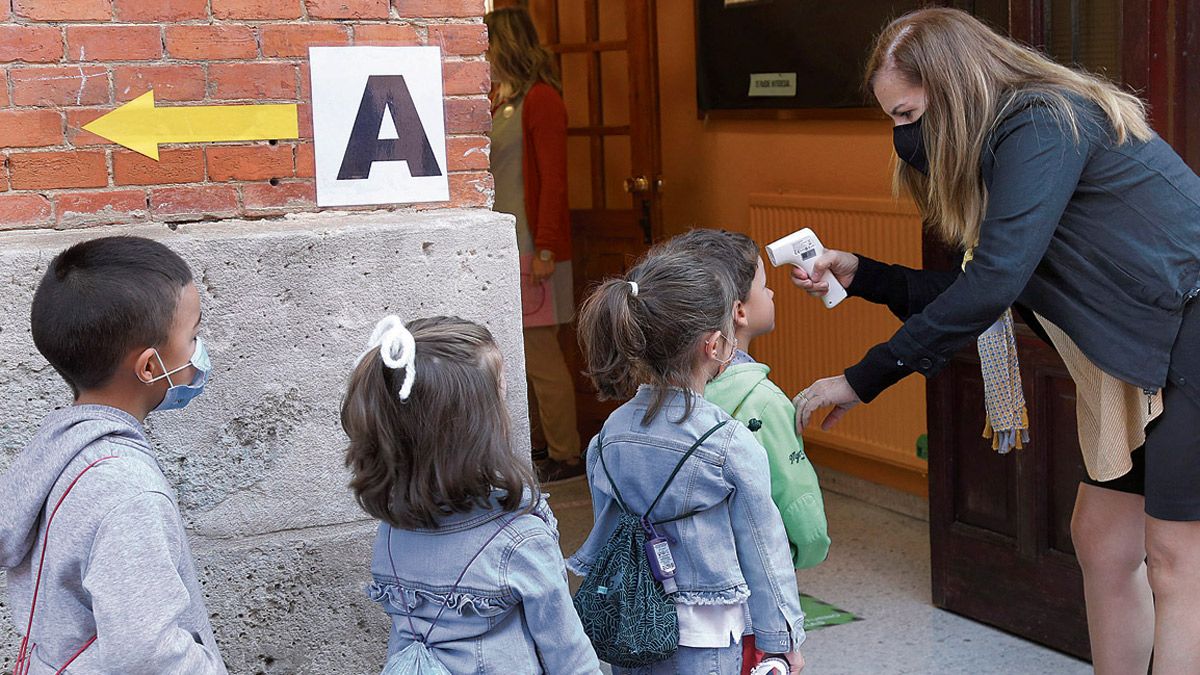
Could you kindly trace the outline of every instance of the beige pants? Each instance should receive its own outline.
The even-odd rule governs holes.
[[[541,425],[548,447],[549,457],[559,461],[577,460],[580,455],[580,442],[577,425],[574,383],[567,366],[557,338],[559,326],[525,327],[524,332],[524,346],[527,378],[530,386],[530,396],[536,400]]]

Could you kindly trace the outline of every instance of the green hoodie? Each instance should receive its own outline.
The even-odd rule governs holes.
[[[765,449],[769,457],[772,498],[780,511],[791,547],[794,568],[801,569],[815,566],[826,558],[830,543],[822,498],[815,470],[803,451],[802,441],[795,433],[795,409],[791,401],[768,377],[771,368],[762,363],[743,363],[728,368],[705,388],[705,398],[748,426]],[[756,419],[761,425],[751,424]]]

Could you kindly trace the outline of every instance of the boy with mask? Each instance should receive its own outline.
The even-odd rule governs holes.
[[[52,412],[0,481],[0,566],[7,568],[10,605],[22,642],[14,673],[88,672],[226,674],[215,640],[174,494],[160,469],[141,423],[149,412],[182,408],[202,391],[210,369],[207,352],[199,337],[200,299],[187,264],[163,244],[139,237],[107,237],[74,245],[53,258],[34,296],[31,314],[32,337],[37,348],[74,391],[74,405]]]

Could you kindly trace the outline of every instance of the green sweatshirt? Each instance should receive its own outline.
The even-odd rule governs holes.
[[[771,368],[762,363],[743,363],[728,368],[705,388],[705,398],[726,411],[751,429],[769,456],[772,497],[780,512],[790,544],[794,566],[798,569],[813,567],[826,559],[830,543],[823,503],[816,472],[804,452],[802,441],[795,433],[795,409],[791,401],[768,377]]]

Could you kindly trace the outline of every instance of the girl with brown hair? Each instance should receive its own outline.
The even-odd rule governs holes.
[[[525,461],[512,450],[505,404],[502,356],[487,328],[452,316],[418,319],[405,324],[396,316],[387,316],[380,322],[353,372],[341,410],[341,423],[350,441],[345,459],[353,474],[350,484],[362,509],[380,521],[371,568],[374,582],[367,591],[392,619],[386,672],[415,672],[403,669],[421,663],[436,673],[438,664],[453,673],[559,673],[596,675],[600,667],[571,603],[555,520]]]
[[[539,44],[537,32],[526,9],[506,8],[491,12],[484,18],[489,32],[488,60],[492,71],[491,169],[495,179],[495,210],[514,215],[521,261],[522,297],[526,367],[531,396],[536,402],[548,456],[538,462],[538,473],[544,484],[582,474],[575,404],[575,387],[558,341],[559,326],[572,320],[574,306],[571,235],[567,203],[566,176],[567,112],[561,96],[562,88],[550,52]]]
[[[606,279],[582,304],[579,335],[590,377],[602,397],[624,401],[608,418],[586,454],[595,521],[587,540],[567,563],[576,574],[588,575],[594,567],[603,574],[605,550],[611,537],[617,542],[624,514],[644,514],[644,526],[662,533],[679,565],[671,584],[662,584],[677,615],[678,649],[665,661],[628,668],[614,666],[614,675],[661,675],[680,673],[740,674],[747,613],[758,649],[797,672],[805,666],[800,647],[804,639],[803,617],[784,523],[772,499],[768,456],[749,429],[702,396],[705,387],[733,358],[737,348],[733,310],[737,294],[727,274],[698,264],[693,254],[655,249],[620,278]],[[597,641],[596,649],[605,654],[608,645]],[[621,586],[614,578],[605,588]]]
[[[842,375],[817,381],[797,397],[799,427],[819,408],[833,406],[824,428],[912,372],[932,376],[963,346],[976,339],[981,356],[990,435],[1002,453],[1029,440],[1010,309],[1015,306],[1057,348],[1077,384],[1081,447],[1089,477],[1079,488],[1072,524],[1074,547],[1083,570],[1093,657],[1097,673],[1145,673],[1153,650],[1156,673],[1200,673],[1200,615],[1193,606],[1200,593],[1200,315],[1193,300],[1200,294],[1200,179],[1147,124],[1142,101],[1101,78],[1068,68],[995,33],[965,12],[930,8],[897,18],[879,36],[865,72],[867,85],[895,124],[896,185],[917,202],[926,225],[965,255],[962,272],[923,271],[879,263],[863,256],[831,250],[817,261],[812,276],[793,270],[796,285],[818,296],[828,289],[823,276],[831,272],[851,294],[888,306],[905,325]]]

